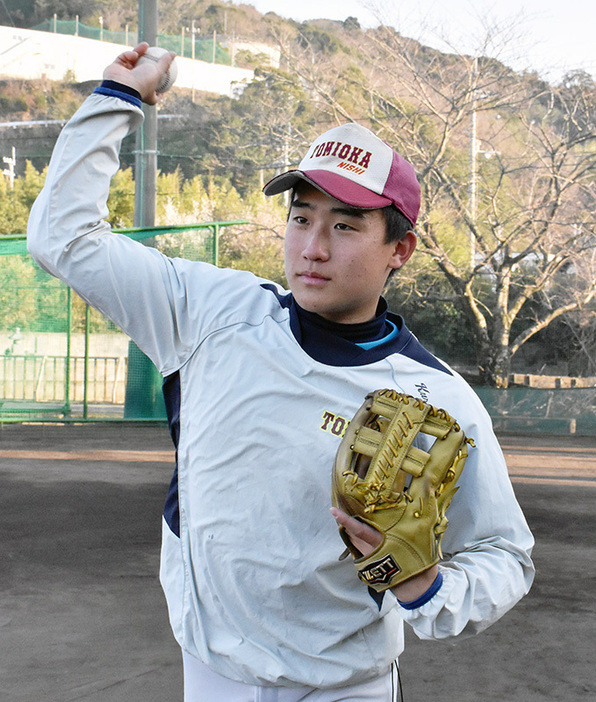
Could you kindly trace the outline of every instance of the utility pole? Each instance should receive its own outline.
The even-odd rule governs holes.
[[[135,191],[134,226],[142,228],[155,226],[155,215],[157,164],[157,113],[156,106],[143,104],[142,108],[145,116],[144,123],[138,131],[136,137],[135,164]],[[138,40],[147,42],[151,46],[155,46],[157,42],[158,14],[157,7],[157,0],[139,0],[138,11]]]
[[[195,43],[196,31],[195,20],[193,19],[191,23],[191,58],[194,62],[195,58]],[[193,66],[192,92],[191,100],[194,105],[195,99],[195,70]]]
[[[471,221],[475,224],[477,213],[477,161],[478,151],[477,128],[477,114],[475,102],[475,98],[473,98],[473,102],[471,114],[469,152],[469,182],[468,193],[469,213]]]
[[[477,160],[478,152],[477,129],[477,86],[478,66],[477,59],[475,57],[473,67],[473,80],[471,112],[470,137],[469,148],[469,198],[468,203],[469,215],[472,225],[469,236],[470,244],[470,265],[473,270],[476,256],[475,237],[473,229],[476,225],[477,211]]]

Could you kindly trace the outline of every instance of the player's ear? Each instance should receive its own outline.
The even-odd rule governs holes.
[[[417,244],[417,238],[414,232],[409,230],[403,238],[392,242],[392,250],[389,263],[389,267],[393,269],[399,269],[407,262],[414,252]]]

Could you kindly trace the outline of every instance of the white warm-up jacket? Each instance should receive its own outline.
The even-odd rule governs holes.
[[[91,95],[63,131],[55,147],[44,188],[31,211],[28,236],[29,250],[41,267],[60,278],[128,334],[164,375],[166,403],[177,447],[177,468],[164,511],[161,574],[173,632],[181,646],[223,676],[255,685],[334,687],[380,675],[403,650],[403,622],[409,623],[421,638],[443,638],[483,630],[511,608],[529,589],[534,572],[530,558],[533,540],[515,497],[489,417],[474,392],[457,373],[426,351],[397,316],[398,342],[352,354],[343,342],[314,357],[303,348],[291,293],[246,272],[219,269],[207,264],[169,258],[109,229],[106,204],[110,180],[118,168],[120,141],[141,122],[142,113],[135,101],[116,93]],[[379,606],[358,578],[351,559],[337,560],[344,547],[329,509],[331,466],[345,426],[370,390],[390,386],[448,410],[475,441],[448,513],[449,525],[443,541],[442,586],[426,604],[408,611],[388,592]]]

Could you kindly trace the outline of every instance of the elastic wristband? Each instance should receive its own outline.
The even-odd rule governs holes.
[[[443,583],[443,577],[440,571],[437,576],[427,591],[413,601],[407,602],[402,602],[398,599],[400,606],[407,610],[411,610],[419,608],[431,600],[441,587]]]
[[[99,87],[94,90],[94,93],[100,94],[113,97],[117,97],[138,107],[142,107],[142,102],[140,93],[132,87],[124,85],[114,81],[108,80],[104,80]]]

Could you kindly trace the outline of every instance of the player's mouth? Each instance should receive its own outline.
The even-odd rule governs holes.
[[[331,279],[313,271],[303,271],[297,274],[298,277],[302,283],[316,287],[321,287]]]

